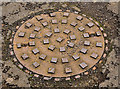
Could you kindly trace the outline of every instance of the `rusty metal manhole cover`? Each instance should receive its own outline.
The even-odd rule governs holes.
[[[81,73],[89,69],[95,65],[100,59],[104,51],[104,38],[100,29],[100,27],[97,22],[93,21],[92,17],[88,19],[86,16],[68,12],[52,12],[54,13],[47,14],[43,14],[36,16],[31,19],[28,20],[20,26],[14,37],[13,46],[14,52],[17,58],[23,66],[24,66],[31,71],[38,74],[46,76],[57,77],[66,77],[76,75]]]

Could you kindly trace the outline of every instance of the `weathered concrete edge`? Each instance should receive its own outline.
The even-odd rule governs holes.
[[[119,25],[120,19],[120,0],[118,3],[118,25]],[[119,64],[118,71],[118,86],[120,89],[120,66]],[[118,59],[120,65],[120,54],[118,57],[119,61]],[[118,26],[118,31],[120,31],[120,27]],[[120,40],[120,39],[118,36],[118,40]],[[120,44],[120,41],[119,42],[118,44]],[[118,35],[119,35],[119,34],[118,33]],[[119,45],[119,47],[120,47],[120,46]]]
[[[119,0],[0,0],[0,2],[119,2]]]
[[[2,17],[1,19],[2,15],[2,6],[0,6],[0,65],[2,62]],[[0,67],[0,88],[2,88],[2,69]]]

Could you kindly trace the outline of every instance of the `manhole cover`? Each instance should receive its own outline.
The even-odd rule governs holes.
[[[95,24],[93,20],[92,21],[90,20],[86,17],[78,14],[67,12],[56,12],[48,14],[43,14],[36,16],[31,19],[28,20],[24,23],[21,26],[15,34],[13,44],[14,52],[17,58],[23,66],[32,71],[35,73],[46,76],[57,77],[66,77],[76,75],[81,73],[89,69],[97,63],[100,59],[104,51],[104,38],[101,31],[97,25]]]

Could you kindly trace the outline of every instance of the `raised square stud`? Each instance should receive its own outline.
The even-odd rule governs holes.
[[[59,33],[61,31],[57,28],[55,28],[54,31],[55,33]]]
[[[97,33],[96,31],[96,36],[101,36],[101,34],[99,30]]]
[[[84,62],[82,62],[79,66],[83,69],[85,69],[88,65]]]
[[[17,44],[17,48],[21,48],[21,44],[19,44],[21,43]]]
[[[47,56],[45,54],[41,54],[39,57],[40,59],[45,60]]]
[[[102,43],[101,42],[97,42],[96,45],[96,47],[102,47]]]
[[[75,61],[79,59],[80,57],[76,54],[71,57],[75,60]]]
[[[68,34],[72,31],[69,31],[71,30],[65,29],[63,33]]]
[[[71,42],[67,45],[72,48],[74,47],[74,43]]]
[[[55,73],[55,68],[51,67],[49,68],[48,69],[48,73],[53,74]]]
[[[40,27],[35,27],[34,31],[37,31],[37,33],[40,29]]]
[[[30,46],[35,46],[35,42],[33,41],[31,41],[27,44]]]
[[[72,22],[70,25],[74,27],[78,24],[76,22]]]
[[[36,19],[39,21],[44,19],[40,16],[37,16]]]
[[[27,23],[24,25],[28,28],[29,28],[33,25],[31,23]]]
[[[43,42],[45,44],[49,44],[49,40],[48,39],[44,39]]]
[[[67,20],[65,19],[63,19],[61,23],[63,24],[67,24]]]
[[[62,58],[62,63],[68,63],[68,59],[66,58]]]
[[[37,34],[30,34],[30,37],[31,39],[35,39],[36,35]]]
[[[98,54],[94,53],[92,53],[90,57],[94,58],[95,60],[98,56]]]
[[[52,51],[55,49],[55,46],[53,45],[51,45],[47,48]]]
[[[65,70],[66,74],[72,73],[72,69],[68,67],[66,67]]]
[[[64,12],[63,16],[66,17],[70,16],[69,15],[69,13],[65,12]]]
[[[84,38],[89,38],[89,34],[87,33],[85,33],[83,34]]]
[[[53,33],[49,32],[47,33],[46,34],[47,38],[48,37],[52,36],[52,34]]]
[[[50,14],[51,17],[55,17],[57,15],[54,13],[50,13]]]
[[[55,41],[60,42],[62,42],[64,40],[60,37]]]
[[[17,35],[20,37],[24,37],[25,36],[25,32],[21,32]]]
[[[86,24],[88,25],[87,26],[91,28],[92,27],[94,26],[94,23],[90,22]]]
[[[86,29],[82,27],[82,26],[77,29],[80,31],[84,31]]]
[[[84,41],[84,45],[86,46],[90,46],[90,41]]]
[[[32,51],[35,55],[40,52],[37,48],[33,49]]]
[[[26,54],[24,54],[21,56],[23,60],[25,60],[29,58],[30,57]]]
[[[40,66],[40,64],[36,62],[35,62],[34,61],[33,66],[36,68]]]
[[[47,22],[43,22],[42,24],[45,28],[48,24]]]
[[[55,63],[56,64],[58,60],[58,58],[56,58],[52,57],[51,62],[51,63]]]
[[[86,54],[87,53],[87,49],[83,48],[80,50],[81,53]]]
[[[57,24],[57,20],[55,18],[53,21],[52,19],[52,24]]]
[[[81,16],[77,16],[77,18],[76,19],[81,21],[82,19],[83,21],[83,17]]]
[[[60,47],[60,52],[65,52],[65,50],[66,52],[65,47]]]
[[[74,35],[70,35],[70,39],[72,40],[76,40],[76,36]]]

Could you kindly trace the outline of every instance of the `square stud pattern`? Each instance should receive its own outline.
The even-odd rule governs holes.
[[[69,34],[71,31],[67,29],[65,29],[64,32],[65,34]]]
[[[24,54],[21,56],[23,60],[25,60],[29,58],[30,57],[26,54]]]
[[[41,54],[39,57],[40,59],[45,60],[47,56],[45,54]]]
[[[84,62],[82,62],[79,66],[83,69],[85,69],[88,65]]]
[[[54,13],[50,13],[50,14],[51,17],[55,17],[57,15]]]
[[[85,33],[83,34],[84,38],[89,38],[89,34],[87,33]]]
[[[90,22],[86,24],[88,25],[87,26],[91,28],[92,27],[94,26],[94,23]]]
[[[102,47],[102,43],[101,42],[97,42],[96,45],[96,47]]]
[[[76,36],[74,35],[70,35],[70,39],[73,40],[77,39],[76,38]]]
[[[55,28],[54,31],[55,33],[59,33],[61,31],[57,28]]]
[[[82,19],[83,21],[83,17],[82,16],[78,16],[76,19],[81,21]]]
[[[25,26],[29,28],[33,25],[30,23],[26,23]]]
[[[35,62],[34,61],[33,66],[36,68],[40,66],[39,63]]]
[[[33,49],[32,51],[35,55],[40,52],[37,48]]]
[[[30,34],[30,38],[33,39],[35,39],[36,34]]]
[[[17,35],[20,37],[24,37],[25,36],[25,32],[21,32]]]
[[[78,60],[80,58],[77,54],[72,56],[74,60]]]
[[[67,45],[72,48],[74,47],[74,43],[71,42]]]
[[[40,16],[37,16],[36,19],[39,21],[44,19]]]
[[[51,62],[51,63],[55,63],[56,64],[58,60],[58,58],[56,58],[52,57]]]
[[[48,24],[47,22],[43,22],[42,24],[45,28]]]
[[[49,32],[47,33],[46,34],[47,38],[48,37],[52,36],[52,34],[53,33]]]
[[[27,44],[29,44],[29,46],[35,46],[35,42],[33,41],[31,41]]]
[[[65,47],[60,47],[60,52],[65,52],[65,50],[66,52]]]
[[[62,58],[62,63],[68,63],[68,59],[66,58]]]
[[[72,22],[70,25],[74,27],[78,24],[76,22]]]
[[[97,33],[96,31],[96,36],[101,36],[101,34],[99,30]]]
[[[80,50],[81,53],[86,54],[87,53],[87,49],[83,48]]]
[[[49,44],[49,40],[48,39],[44,39],[43,42],[45,44]]]
[[[54,45],[50,45],[48,49],[52,51],[56,48],[55,47]]]
[[[51,67],[49,68],[48,69],[48,73],[54,74],[55,72],[55,68]]]
[[[92,53],[90,57],[94,58],[95,60],[98,56],[98,54],[94,53]]]
[[[63,16],[66,17],[70,16],[69,15],[69,13],[65,12],[64,12]]]
[[[53,21],[52,19],[52,24],[57,24],[57,20],[55,18]]]
[[[21,43],[17,44],[17,48],[21,48],[21,44],[19,44]]]
[[[37,31],[37,33],[40,29],[40,27],[35,27],[34,31]]]
[[[90,41],[84,41],[84,45],[86,46],[90,46]]]
[[[62,22],[62,24],[67,24],[67,20],[65,19],[63,19]]]
[[[84,31],[86,29],[82,27],[82,26],[77,29],[80,31]]]
[[[66,67],[65,70],[66,74],[72,73],[72,69],[68,67]]]
[[[62,42],[64,40],[60,37],[55,41],[60,42]]]

